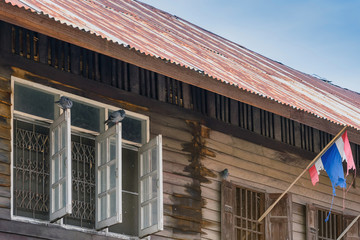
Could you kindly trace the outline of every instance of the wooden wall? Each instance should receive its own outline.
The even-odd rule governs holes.
[[[11,182],[10,177],[10,156],[12,147],[11,143],[11,84],[10,79],[11,73],[10,69],[0,65],[0,218],[10,219],[10,209],[11,205],[10,198],[11,197],[10,190],[10,186]],[[2,52],[10,46],[6,42],[6,36],[0,33],[0,42],[4,44],[0,44],[0,52]],[[1,25],[0,26],[3,30],[9,29],[9,26]],[[2,57],[0,54],[0,58]]]

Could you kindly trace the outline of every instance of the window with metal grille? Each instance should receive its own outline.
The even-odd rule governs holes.
[[[319,209],[317,210],[318,228],[318,239],[321,240],[328,240],[337,239],[340,234],[342,233],[343,229],[343,216],[339,214],[332,212],[329,217],[329,219],[326,223],[325,220],[328,215],[328,211],[327,211]]]
[[[264,234],[264,222],[260,223],[257,221],[265,210],[265,193],[258,192],[237,186],[236,188],[235,209],[235,222],[234,226],[236,239],[259,240],[265,239]]]
[[[57,221],[61,224],[66,224],[98,230],[106,228],[113,232],[135,236],[143,236],[163,229],[162,196],[162,170],[161,135],[153,141],[148,142],[148,117],[127,111],[127,118],[120,124],[105,126],[104,121],[115,108],[53,89],[19,79],[14,77],[13,91],[14,95],[14,115],[13,194],[13,216],[49,221]],[[72,98],[73,106],[71,110],[63,111],[53,103],[63,94]],[[64,131],[66,122],[70,124],[69,131]],[[70,151],[65,156],[66,148]],[[127,168],[122,171],[122,164]]]

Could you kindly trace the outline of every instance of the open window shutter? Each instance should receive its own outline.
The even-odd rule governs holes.
[[[139,151],[139,212],[140,210],[139,219],[139,232],[140,238],[163,229],[163,183],[162,174],[162,136],[159,135],[148,143],[142,146]]]
[[[95,226],[97,230],[122,222],[122,183],[121,179],[122,167],[122,146],[121,123],[117,123],[102,134],[96,137],[95,143],[96,159],[96,213]]]
[[[360,220],[356,220],[358,221],[354,223],[354,224],[348,231],[343,239],[348,240],[360,240]],[[344,225],[343,230],[345,230],[350,224],[354,219],[356,217],[352,216],[344,216]],[[342,232],[338,233],[341,234],[341,233]]]
[[[290,194],[285,194],[281,199],[269,213],[266,218],[266,226],[268,239],[287,240],[292,240],[292,203]],[[267,207],[271,206],[278,198],[281,194],[276,193],[267,194]]]
[[[71,214],[72,208],[72,191],[71,184],[72,186],[71,173],[71,125],[70,110],[67,109],[51,124],[50,129],[50,221],[53,222],[67,214]]]
[[[318,238],[318,225],[316,208],[312,205],[311,204],[307,204],[306,209],[306,229],[307,239],[310,240],[317,240]]]
[[[234,217],[235,205],[234,201],[235,187],[234,185],[227,181],[223,180],[222,182],[221,189],[221,239],[225,240],[228,239],[234,239]]]

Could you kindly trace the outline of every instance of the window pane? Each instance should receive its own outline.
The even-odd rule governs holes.
[[[62,160],[61,173],[61,177],[65,177],[66,173],[66,162],[67,160],[65,154],[62,154]]]
[[[58,181],[60,177],[59,175],[60,169],[60,165],[59,160],[60,156],[56,156],[54,160],[54,170],[53,168],[54,174],[54,182]]]
[[[157,149],[153,148],[152,150],[151,148],[151,171],[153,171],[157,169]]]
[[[157,180],[156,175],[155,175],[151,177],[152,181],[152,189],[150,198],[153,198],[157,196]]]
[[[59,138],[59,130],[57,127],[54,131],[53,135],[54,137],[54,153],[57,153],[59,150],[59,140],[58,142]]]
[[[142,125],[146,123],[144,122],[146,121],[142,120],[135,119],[129,116],[126,116],[122,121],[122,138],[126,140],[138,143],[142,143]],[[109,124],[109,128],[115,124],[111,123]],[[114,111],[109,111],[108,113],[109,115]]]
[[[101,181],[100,188],[100,193],[105,192],[107,190],[107,186],[106,182],[107,178],[107,167],[105,167],[101,169],[100,172],[100,183]]]
[[[100,108],[98,108],[81,103],[74,101],[73,102],[73,106],[71,110],[71,122],[73,126],[75,126],[86,129],[98,132],[100,131]]]
[[[110,136],[110,161],[115,159],[116,157],[116,139],[113,135],[111,138]]]
[[[61,140],[62,138],[61,144],[61,148],[59,149],[63,149],[65,147],[66,141],[66,124],[62,124],[61,127]]]
[[[59,186],[55,187],[57,188],[54,188],[53,192],[54,191],[53,197],[54,196],[53,200],[54,202],[54,209],[55,211],[59,209],[60,208],[59,203],[59,194],[60,196],[59,190]]]
[[[101,165],[107,162],[106,155],[107,150],[106,145],[107,140],[106,139],[101,142],[100,143],[100,158],[101,158],[99,162],[100,164]]]
[[[54,109],[55,103],[54,105],[55,99],[53,95],[36,90],[17,84],[15,84],[14,89],[15,94],[14,97],[14,106],[15,110],[16,110],[37,116],[49,119],[54,119]]]
[[[116,214],[116,191],[112,191],[110,194],[110,216],[115,216]]]
[[[158,215],[157,208],[157,202],[155,201],[151,203],[151,221],[150,225],[152,225],[156,223],[157,221],[157,213]]]
[[[106,219],[107,215],[106,213],[107,209],[106,198],[107,200],[106,194],[104,197],[100,198],[100,220],[102,220]]]
[[[143,180],[141,183],[142,197],[141,202],[142,202],[146,201],[150,199],[150,195],[149,182],[149,177],[148,177],[144,179]]]
[[[116,185],[116,165],[115,163],[111,165],[110,166],[110,189],[114,188]]]
[[[66,204],[66,200],[67,196],[66,191],[66,184],[64,181],[62,184],[62,202],[61,207],[64,207]]]
[[[150,214],[150,206],[148,205],[144,205],[146,206],[143,206],[141,210],[142,212],[142,219],[141,228],[143,229],[148,227],[149,225],[150,227],[150,218],[149,220]]]

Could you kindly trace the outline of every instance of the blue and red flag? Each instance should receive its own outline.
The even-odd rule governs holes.
[[[356,170],[355,165],[352,154],[349,141],[347,135],[347,131],[345,131],[329,148],[325,153],[316,160],[312,167],[309,168],[309,171],[312,183],[314,186],[319,180],[320,170],[325,170],[330,179],[332,185],[333,191],[333,197],[336,195],[335,190],[336,186],[346,189],[346,179],[344,173],[342,162],[345,161],[347,162],[347,172],[346,177],[348,174],[350,169]],[[325,221],[327,221],[330,215],[331,209],[330,207],[329,215]]]

